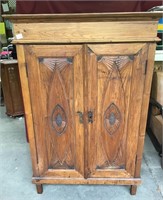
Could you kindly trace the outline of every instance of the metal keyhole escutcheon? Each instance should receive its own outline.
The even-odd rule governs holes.
[[[88,111],[88,123],[93,123],[93,111]]]
[[[77,113],[79,117],[79,122],[82,123],[83,123],[83,113],[81,111],[77,111]]]

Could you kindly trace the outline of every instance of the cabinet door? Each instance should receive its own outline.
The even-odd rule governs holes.
[[[118,44],[88,45],[87,52],[88,82],[88,112],[88,118],[92,118],[93,122],[94,123],[88,122],[87,147],[88,156],[87,170],[87,177],[134,177],[134,171],[137,147],[138,141],[139,125],[145,77],[147,61],[148,45],[142,43],[138,44],[124,44]]]
[[[28,79],[29,85],[34,128],[35,134],[36,148],[38,156],[38,167],[40,176],[67,177],[83,177],[84,171],[84,153],[83,140],[84,142],[83,133],[83,126],[82,119],[79,112],[83,113],[83,73],[82,69],[83,63],[83,51],[81,45],[28,45],[24,47],[26,56]]]

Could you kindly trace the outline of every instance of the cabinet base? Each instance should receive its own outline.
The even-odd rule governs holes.
[[[11,117],[16,117],[23,116],[24,115],[24,111],[20,112],[13,112],[15,113],[6,111],[6,115],[10,116]]]
[[[36,183],[37,193],[41,194],[43,191],[42,183],[43,184],[79,184],[85,184],[96,185],[94,184],[101,185],[103,184],[108,185],[131,185],[130,192],[131,195],[135,195],[136,194],[137,186],[141,184],[141,179],[139,178],[103,178],[90,178],[86,179],[82,178],[56,178],[56,179],[53,177],[34,177],[33,176],[32,181],[35,185]]]
[[[69,184],[92,184],[90,185],[99,184],[118,185],[131,185],[135,186],[136,185],[140,185],[141,183],[141,179],[139,178],[90,178],[86,179],[82,178],[63,178],[45,177],[33,177],[32,180],[33,183],[36,184]]]
[[[130,190],[130,194],[132,195],[136,195],[137,189],[137,185],[131,185]],[[36,189],[38,194],[42,194],[43,192],[43,185],[41,184],[36,184]]]

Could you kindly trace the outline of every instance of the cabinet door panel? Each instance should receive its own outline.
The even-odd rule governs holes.
[[[83,124],[79,123],[77,111],[83,112],[83,73],[82,69],[83,61],[83,53],[81,45],[75,45],[71,46],[63,45],[49,45],[45,46],[43,45],[25,46],[25,52],[27,56],[27,66],[32,108],[33,114],[33,118],[37,149],[38,153],[38,164],[40,175],[60,177],[80,177],[84,174],[83,151],[84,153],[83,140],[84,142],[83,133]]]
[[[106,45],[88,45],[87,56],[87,64],[90,77],[88,77],[88,110],[93,111],[93,123],[88,123],[88,159],[87,176],[92,177],[132,177],[134,173],[133,171],[135,162],[137,146],[138,135],[143,89],[144,88],[145,72],[148,46],[144,44],[114,44],[110,45],[104,44]]]

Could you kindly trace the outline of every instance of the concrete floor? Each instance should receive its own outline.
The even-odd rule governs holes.
[[[10,118],[5,115],[5,107],[0,107],[0,200],[87,200],[129,200],[163,200],[163,171],[160,164],[161,160],[158,156],[158,154],[155,150],[148,136],[146,136],[141,177],[142,175],[142,185],[139,186],[136,196],[131,196],[129,192],[129,186],[102,186],[72,185],[44,185],[44,191],[42,195],[37,194],[35,187],[31,182],[32,173],[30,156],[29,151],[29,146],[26,141],[24,125],[24,118]]]

